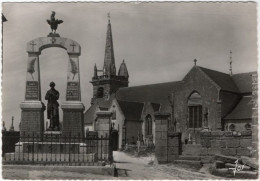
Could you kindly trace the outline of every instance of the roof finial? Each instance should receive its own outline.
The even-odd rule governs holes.
[[[232,51],[230,49],[230,63],[229,61],[230,65],[230,69],[229,67],[231,77],[232,75]]]
[[[110,12],[108,12],[107,15],[109,23],[110,23]]]
[[[197,61],[198,60],[194,59],[194,66],[196,66]]]

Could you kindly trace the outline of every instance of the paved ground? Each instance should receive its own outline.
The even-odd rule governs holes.
[[[112,179],[116,180],[119,179],[123,180],[132,179],[145,179],[149,180],[154,179],[160,180],[161,179],[204,179],[221,179],[218,177],[216,177],[209,174],[206,167],[202,168],[199,172],[185,168],[179,167],[175,165],[162,165],[152,164],[154,159],[153,157],[141,157],[137,158],[126,154],[122,152],[114,152],[114,160],[116,161],[115,165],[119,170],[119,177],[113,177],[105,175],[97,175],[85,173],[81,171],[79,172],[75,172],[48,170],[43,168],[42,170],[35,170],[33,166],[30,167],[30,169],[26,169],[22,166],[17,169],[12,169],[12,167],[4,168],[2,174],[3,178],[8,179],[19,179],[23,180],[34,179],[83,179],[87,180],[100,179]]]

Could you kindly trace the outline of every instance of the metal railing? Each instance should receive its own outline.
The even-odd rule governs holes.
[[[77,136],[69,134],[68,136],[64,136],[60,134],[53,134],[52,132],[49,134],[45,134],[42,136],[35,134],[30,135],[25,133],[18,135],[8,135],[2,140],[17,140],[15,141],[10,141],[15,145],[11,145],[12,149],[11,151],[9,148],[8,152],[3,153],[3,164],[29,164],[52,165],[93,165],[104,164],[105,162],[109,162],[109,137],[107,136],[103,137],[103,136],[98,137],[97,135],[85,137]],[[4,150],[4,146],[9,144],[3,142],[2,150]]]

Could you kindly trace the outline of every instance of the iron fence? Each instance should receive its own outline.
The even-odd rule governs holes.
[[[14,149],[3,153],[3,164],[28,164],[51,165],[96,165],[103,164],[107,162],[111,162],[111,153],[109,143],[109,139],[108,135],[99,137],[95,135],[84,137],[72,135],[70,134],[66,136],[61,135],[54,132],[50,132],[50,134],[45,134],[41,136],[38,134],[29,134],[23,133],[19,135],[6,135],[5,140],[17,140],[12,142]],[[11,145],[3,143],[2,151],[4,149],[4,145]]]

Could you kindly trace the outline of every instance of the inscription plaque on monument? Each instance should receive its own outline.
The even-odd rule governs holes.
[[[68,82],[67,85],[67,96],[66,94],[67,100],[79,100],[79,86],[78,82]]]
[[[38,100],[39,96],[38,98],[38,90],[39,92],[38,87],[38,82],[36,81],[27,81],[26,84],[26,94],[25,96],[26,100]]]

